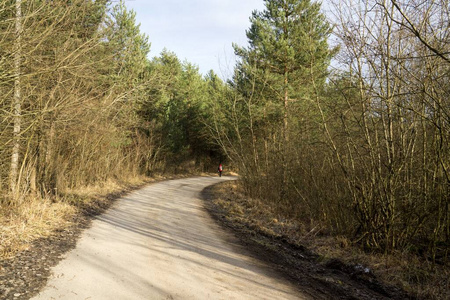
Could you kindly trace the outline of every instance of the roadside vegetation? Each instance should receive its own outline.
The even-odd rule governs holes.
[[[278,214],[299,224],[298,234],[339,239],[348,247],[378,257],[402,268],[386,269],[386,273],[405,272],[402,276],[413,285],[418,282],[433,282],[433,277],[442,280],[422,294],[420,285],[416,291],[419,296],[446,299],[442,286],[448,290],[448,281],[439,276],[443,269],[448,271],[450,242],[450,173],[450,88],[449,7],[447,1],[359,1],[353,0],[324,2],[329,19],[322,13],[316,1],[266,1],[266,10],[252,14],[251,26],[247,32],[249,47],[234,46],[239,59],[227,96],[216,102],[214,136],[240,171],[243,192],[248,197],[270,208],[278,220]]]
[[[318,2],[306,0],[265,0],[266,10],[252,13],[247,46],[234,45],[238,60],[232,77],[224,82],[212,71],[203,77],[195,65],[181,61],[167,49],[150,60],[151,39],[141,32],[133,11],[128,11],[123,3],[106,0],[43,1],[35,0],[7,0],[0,3],[0,256],[10,256],[38,237],[50,234],[53,229],[64,225],[83,203],[95,198],[82,194],[92,189],[107,188],[91,193],[103,194],[122,189],[124,183],[142,182],[159,174],[174,174],[186,172],[214,172],[219,162],[226,160],[225,170],[231,166],[240,174],[242,192],[249,198],[297,224],[301,235],[339,240],[350,249],[388,260],[393,257],[408,257],[407,261],[423,268],[422,276],[410,276],[410,281],[427,281],[449,265],[450,231],[450,176],[450,105],[449,10],[448,1],[351,0]]]
[[[434,264],[408,251],[395,251],[387,255],[378,253],[370,253],[356,246],[347,236],[333,236],[323,232],[317,228],[307,229],[304,224],[285,210],[280,210],[260,199],[248,198],[240,181],[222,183],[214,186],[206,191],[206,207],[219,222],[227,228],[232,228],[241,239],[252,248],[257,244],[257,252],[261,248],[269,253],[263,255],[271,264],[275,263],[281,272],[307,286],[309,281],[322,280],[329,280],[332,292],[323,298],[335,297],[339,299],[341,294],[350,297],[375,299],[379,298],[398,299],[449,299],[450,270],[447,265]],[[354,294],[355,283],[361,284],[364,290]]]

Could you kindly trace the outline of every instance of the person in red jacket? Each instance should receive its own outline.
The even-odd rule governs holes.
[[[223,167],[221,162],[218,167],[219,178],[220,177],[222,176]]]

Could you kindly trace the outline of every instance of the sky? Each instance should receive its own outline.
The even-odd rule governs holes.
[[[235,57],[231,43],[236,43],[241,46],[247,46],[246,30],[250,27],[249,19],[253,10],[264,11],[264,0],[125,0],[127,8],[136,11],[136,23],[140,24],[141,32],[147,34],[151,45],[150,58],[159,55],[164,48],[175,53],[181,61],[187,61],[198,66],[201,73],[205,75],[211,69],[222,78],[230,78],[235,64]]]

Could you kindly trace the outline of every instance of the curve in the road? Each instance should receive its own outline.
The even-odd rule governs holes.
[[[200,193],[204,187],[232,178],[222,177],[197,177],[162,182],[149,185],[118,200],[111,209],[94,220],[92,227],[83,234],[76,247],[52,271],[52,276],[45,287],[35,299],[208,299],[303,299],[303,295],[291,285],[276,276],[269,267],[247,255],[245,249],[240,248],[233,236],[223,231],[210,217],[203,208]]]

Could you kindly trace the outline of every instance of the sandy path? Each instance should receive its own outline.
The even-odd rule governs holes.
[[[246,251],[235,244],[235,238],[221,229],[202,208],[200,193],[204,187],[231,178],[205,177],[166,181],[150,185],[118,200],[111,209],[94,220],[91,228],[85,231],[74,250],[52,270],[52,276],[46,286],[35,299],[194,299],[302,299],[302,295],[289,284],[277,278],[270,268],[246,255]]]

